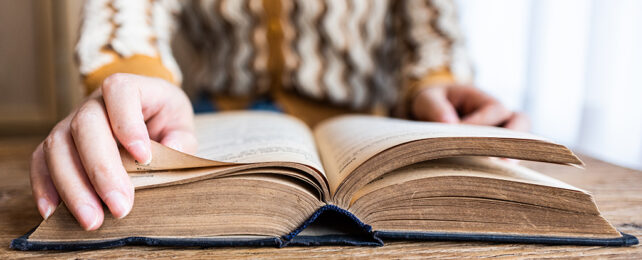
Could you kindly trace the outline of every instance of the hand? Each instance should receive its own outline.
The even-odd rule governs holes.
[[[497,100],[476,88],[468,86],[438,86],[427,88],[418,93],[412,102],[412,111],[414,116],[420,120],[448,123],[459,123],[494,126],[498,126],[521,131],[528,131],[530,127],[529,120],[524,114],[508,110]]]
[[[125,217],[132,208],[134,199],[134,188],[122,164],[119,153],[118,144],[122,145],[137,161],[147,164],[151,162],[150,138],[175,149],[192,153],[196,148],[196,141],[193,132],[193,113],[189,100],[180,88],[161,79],[127,74],[114,74],[104,80],[102,87],[93,93],[72,113],[56,125],[45,140],[36,149],[32,157],[30,177],[32,186],[32,191],[40,213],[46,219],[51,215],[62,198],[71,213],[85,230],[94,230],[101,227],[104,217],[101,199],[115,218]]]

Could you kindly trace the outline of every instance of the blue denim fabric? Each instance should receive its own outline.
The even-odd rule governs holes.
[[[201,93],[196,99],[192,100],[193,109],[195,114],[202,113],[210,113],[219,111],[214,101],[209,94],[205,93]],[[268,111],[279,112],[284,112],[277,105],[274,101],[268,98],[261,98],[252,102],[247,109],[250,110]]]

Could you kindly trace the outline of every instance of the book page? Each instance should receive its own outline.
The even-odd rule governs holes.
[[[404,167],[391,172],[371,182],[358,191],[351,199],[351,204],[363,196],[373,191],[389,186],[415,180],[447,176],[466,177],[474,177],[490,179],[496,179],[551,187],[588,193],[583,190],[558,180],[525,167],[497,159],[464,156],[460,157],[445,158],[428,161]]]
[[[325,175],[311,131],[304,123],[295,118],[280,113],[252,111],[237,111],[198,115],[195,119],[195,131],[199,146],[196,156],[216,161],[232,163],[285,162],[292,162],[304,164],[314,168],[321,173]]]
[[[493,137],[544,140],[542,138],[526,133],[518,132],[500,128],[468,125],[454,125],[426,122],[413,121],[371,116],[352,115],[340,117],[321,123],[314,132],[331,188],[334,192],[343,179],[357,167],[373,156],[387,149],[400,144],[423,139],[446,137]]]

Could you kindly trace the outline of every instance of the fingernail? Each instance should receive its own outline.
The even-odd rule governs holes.
[[[92,230],[96,228],[98,224],[99,220],[99,216],[96,212],[95,208],[86,204],[82,204],[84,205],[80,205],[77,209],[78,218],[83,220],[87,223],[89,223],[89,224],[85,226],[85,230]]]
[[[53,212],[53,206],[49,202],[48,200],[44,198],[39,198],[41,199],[38,199],[37,205],[40,212],[45,220],[49,218]]]
[[[118,191],[111,191],[106,194],[105,199],[105,203],[109,206],[110,210],[114,216],[119,219],[124,217],[128,214],[131,209],[131,204],[128,199],[124,195],[124,194]]]
[[[140,141],[135,141],[129,144],[128,146],[131,152],[132,152],[139,155],[143,155],[148,158],[143,160],[143,165],[148,165],[152,162],[152,157],[151,153],[147,148],[142,141],[138,140]]]

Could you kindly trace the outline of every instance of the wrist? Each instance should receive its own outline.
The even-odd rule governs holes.
[[[408,115],[411,118],[416,119],[421,117],[417,113],[417,109],[421,110],[423,100],[426,97],[421,97],[427,95],[426,93],[432,91],[436,91],[445,92],[447,88],[453,85],[449,83],[433,83],[429,84],[418,85],[410,90],[407,94],[405,103],[407,107]]]
[[[423,77],[415,78],[408,78],[405,83],[405,87],[403,87],[403,91],[400,96],[400,101],[396,114],[397,116],[405,118],[412,118],[415,116],[413,112],[415,106],[414,104],[419,94],[427,89],[440,88],[446,88],[456,83],[455,79],[453,75],[447,67],[432,70]]]

